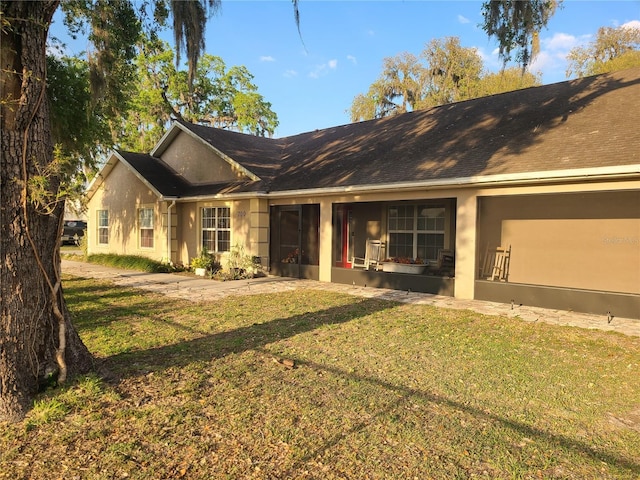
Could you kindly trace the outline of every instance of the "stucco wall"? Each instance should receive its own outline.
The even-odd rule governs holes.
[[[510,245],[512,249],[508,280],[512,283],[519,283],[640,294],[640,191],[625,192],[611,192],[484,198],[480,199],[480,254],[484,251],[485,246]]]
[[[181,132],[161,155],[162,160],[191,183],[197,184],[231,181],[246,177],[244,175],[234,170],[229,163],[214,153],[213,148],[183,132]]]
[[[103,183],[91,199],[88,205],[89,226],[88,231],[88,253],[108,253],[138,255],[143,255],[158,261],[166,260],[167,253],[166,246],[166,225],[161,215],[166,213],[166,205],[158,203],[158,197],[139,180],[121,163],[117,163],[111,171],[107,182]],[[141,248],[138,230],[138,210],[142,207],[154,208],[154,248]],[[98,223],[97,210],[107,210],[109,214],[109,243],[105,245],[97,244]]]
[[[178,215],[177,227],[178,237],[178,250],[177,261],[181,264],[188,266],[190,260],[198,255],[200,240],[198,231],[199,225],[199,211],[194,201],[187,203],[178,203],[177,207]]]
[[[198,255],[202,247],[201,227],[202,223],[201,212],[202,207],[229,207],[231,216],[231,247],[242,247],[247,255],[259,255],[259,245],[251,240],[251,202],[248,200],[222,201],[188,202],[178,204],[178,222],[177,229],[179,237],[178,245],[178,262],[188,265],[192,259]],[[227,254],[221,254],[221,260],[224,267]]]

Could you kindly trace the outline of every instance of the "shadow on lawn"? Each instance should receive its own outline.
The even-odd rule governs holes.
[[[342,324],[396,306],[395,302],[376,299],[355,299],[349,304],[254,324],[170,345],[144,350],[117,354],[106,359],[104,366],[110,371],[109,378],[116,381],[126,377],[173,367],[183,367],[196,361],[209,361],[250,350],[272,354],[263,346],[328,325]],[[319,446],[312,452],[297,461],[287,473],[293,474],[307,462],[319,456],[344,440],[347,436],[355,434],[365,429],[378,418],[382,417],[412,398],[416,398],[461,411],[487,421],[501,424],[505,428],[531,438],[537,438],[558,447],[577,452],[581,455],[619,467],[635,474],[640,474],[640,464],[603,449],[598,449],[581,440],[541,429],[526,423],[507,418],[473,406],[404,385],[397,385],[375,377],[361,375],[302,359],[294,359],[298,365],[344,377],[359,382],[365,382],[398,394],[400,398],[391,405],[379,411],[366,421],[358,423],[345,432],[340,432]],[[167,305],[142,301],[133,308],[129,306],[126,310],[130,315],[133,310],[145,311],[147,316],[150,308],[158,315]],[[104,305],[97,305],[88,316],[93,318]],[[90,319],[83,328],[90,328]],[[116,317],[119,309],[110,313]]]
[[[397,385],[378,378],[360,375],[337,368],[302,359],[293,358],[297,364],[321,372],[347,378],[352,381],[368,383],[401,395],[396,401],[372,415],[368,420],[358,423],[345,432],[340,432],[308,454],[298,460],[282,477],[287,478],[293,475],[297,469],[302,468],[306,462],[322,456],[327,451],[338,444],[344,441],[347,436],[359,433],[374,423],[376,419],[385,415],[400,407],[412,398],[419,398],[428,402],[461,411],[488,422],[499,423],[505,428],[530,438],[536,438],[548,442],[561,448],[577,452],[581,455],[627,470],[634,474],[640,474],[640,463],[619,456],[602,448],[597,448],[583,441],[541,429],[526,423],[517,421],[494,414],[489,411],[476,408],[461,402],[403,385]],[[267,350],[257,349],[264,353],[271,353]],[[456,463],[453,459],[449,459],[452,463]]]
[[[333,307],[323,310],[310,312],[241,327],[232,330],[204,336],[178,343],[145,350],[117,354],[106,359],[106,367],[118,377],[125,377],[144,372],[161,370],[171,367],[182,367],[197,361],[207,361],[250,350],[255,350],[275,342],[328,325],[340,324],[390,308],[395,305],[395,302],[375,299],[354,299],[349,304]]]

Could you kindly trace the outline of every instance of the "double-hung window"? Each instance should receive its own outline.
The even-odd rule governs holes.
[[[202,250],[209,252],[223,252],[230,251],[231,231],[230,207],[203,207],[201,211],[202,239]]]
[[[142,248],[154,248],[154,208],[139,208],[139,224],[140,246]]]
[[[109,241],[109,217],[108,210],[97,210],[97,243],[101,245],[108,245]]]
[[[445,232],[445,210],[444,206],[422,204],[418,205],[407,204],[390,206],[388,213],[388,229],[389,235],[388,256],[393,257],[406,257],[412,259],[417,259],[433,261],[437,260],[439,251],[444,248]]]

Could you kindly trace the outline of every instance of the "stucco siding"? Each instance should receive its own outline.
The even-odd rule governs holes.
[[[612,192],[483,198],[480,202],[481,234],[479,249],[481,255],[485,246],[512,246],[508,277],[509,283],[517,283],[625,293],[640,294],[640,190],[625,192]]]
[[[189,265],[191,259],[197,256],[199,252],[199,234],[198,227],[199,223],[198,218],[198,210],[195,202],[177,203],[177,209],[178,213],[177,226],[178,237],[177,262],[185,266]]]
[[[214,183],[232,181],[244,178],[244,175],[234,170],[230,164],[214,152],[213,148],[183,132],[181,132],[161,155],[161,159],[173,169],[191,183],[198,184]]]
[[[91,199],[88,205],[89,227],[87,234],[88,238],[88,250],[89,254],[98,253],[107,253],[137,255],[143,255],[159,261],[166,259],[166,228],[161,216],[162,212],[156,195],[141,181],[131,173],[122,163],[118,163],[109,174],[109,183],[103,183]],[[153,248],[141,247],[139,231],[139,208],[153,208]],[[109,219],[108,232],[108,244],[98,244],[98,220],[97,215],[99,210],[107,210]]]
[[[199,255],[202,249],[202,207],[230,207],[231,222],[230,243],[230,248],[239,248],[249,255],[259,255],[257,242],[252,241],[251,234],[251,221],[252,217],[250,200],[225,201],[210,201],[178,203],[178,229],[180,240],[178,250],[178,261],[187,266],[193,258]],[[226,252],[217,252],[224,267],[228,256]]]

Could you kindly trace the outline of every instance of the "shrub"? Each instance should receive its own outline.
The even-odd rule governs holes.
[[[88,262],[102,265],[147,272],[152,273],[169,273],[176,270],[171,265],[153,260],[143,256],[131,255],[103,254],[92,254],[87,257]]]
[[[203,250],[198,256],[193,258],[190,263],[190,269],[203,268],[210,272],[214,273],[219,270],[220,270],[221,266],[214,254],[208,252]]]

